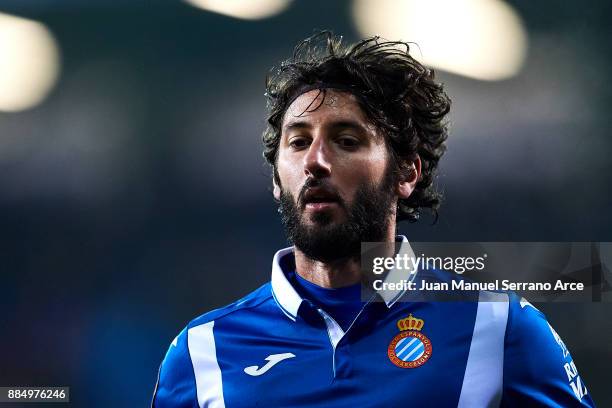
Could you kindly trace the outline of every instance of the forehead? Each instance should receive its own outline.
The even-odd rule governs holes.
[[[354,95],[348,92],[331,89],[314,89],[299,95],[291,104],[286,111],[283,120],[283,128],[295,121],[307,121],[346,120],[360,122],[365,126],[372,127],[369,121]]]

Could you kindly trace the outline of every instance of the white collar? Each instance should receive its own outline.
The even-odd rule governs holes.
[[[304,299],[297,292],[287,278],[288,271],[284,270],[281,265],[281,260],[287,256],[294,256],[294,247],[290,247],[279,250],[274,256],[272,266],[272,272],[271,281],[273,297],[280,308],[290,319],[295,320],[300,306]],[[411,281],[416,277],[416,273],[406,269],[393,269],[388,273],[384,279],[384,283],[399,283],[393,286],[404,287],[405,285],[400,284],[404,281]],[[389,309],[394,304],[403,296],[407,288],[391,290],[385,289],[377,291]],[[414,253],[406,237],[398,234],[397,238],[401,239],[401,243],[400,253],[405,253],[410,257],[414,257]]]

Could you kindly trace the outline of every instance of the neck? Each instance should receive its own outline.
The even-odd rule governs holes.
[[[336,288],[348,286],[355,284],[361,281],[361,271],[360,258],[351,257],[335,260],[331,262],[325,262],[314,260],[306,255],[296,247],[295,250],[295,256],[296,272],[303,278],[319,286],[326,288]],[[395,242],[395,222],[389,224],[385,242]]]

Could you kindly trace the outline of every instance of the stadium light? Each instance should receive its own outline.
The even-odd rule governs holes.
[[[50,31],[42,24],[35,21],[2,13],[0,13],[0,111],[13,112],[24,110],[35,106],[44,100],[57,81],[60,67],[58,46]]]
[[[354,20],[358,29],[363,36],[376,35],[392,40],[400,39],[418,44],[413,54],[419,61],[436,68],[475,79],[492,81],[510,78],[519,72],[525,60],[527,45],[527,34],[519,16],[508,4],[498,0],[354,0],[353,7]]]
[[[193,6],[213,12],[240,19],[251,20],[256,20],[270,17],[279,13],[287,8],[292,0],[185,0],[185,2]]]

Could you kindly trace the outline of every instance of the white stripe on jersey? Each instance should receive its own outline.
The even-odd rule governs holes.
[[[188,330],[188,347],[194,370],[197,391],[198,405],[202,408],[225,408],[223,394],[221,371],[217,359],[215,341],[213,332],[214,320],[208,323],[194,327]]]
[[[503,381],[504,342],[509,308],[508,294],[484,291],[480,291],[478,306],[472,339],[458,406],[459,408],[470,407],[498,407],[501,401]]]

